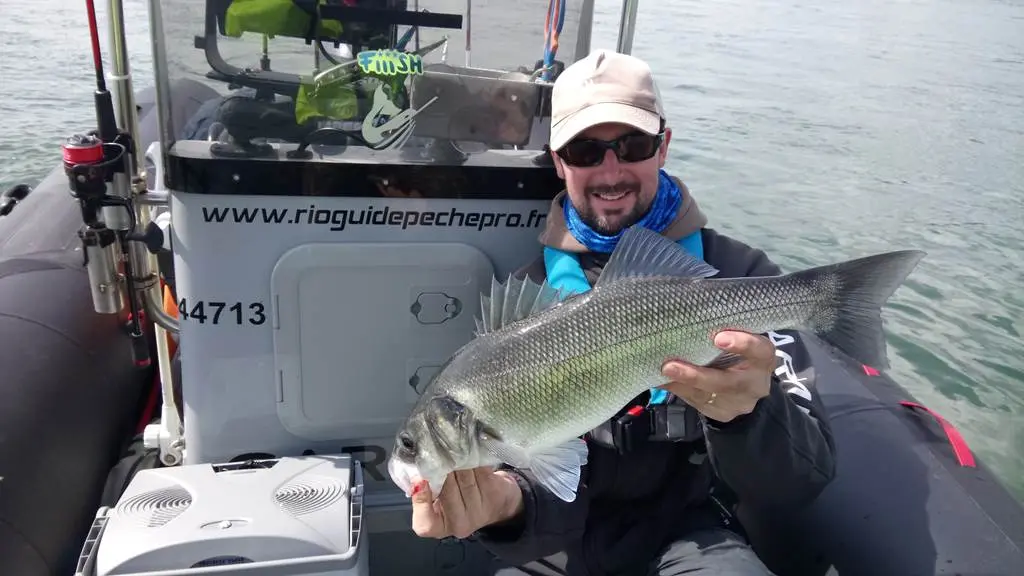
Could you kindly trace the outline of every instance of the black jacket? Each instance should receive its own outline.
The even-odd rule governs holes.
[[[701,419],[706,442],[642,442],[624,455],[587,437],[590,452],[576,500],[568,504],[537,485],[527,472],[514,471],[524,495],[524,513],[509,523],[484,528],[475,535],[484,546],[508,564],[519,565],[563,550],[568,556],[569,575],[621,575],[643,572],[663,548],[692,529],[719,526],[737,528],[729,510],[734,500],[753,507],[776,511],[810,502],[834,476],[834,444],[824,408],[814,391],[814,375],[798,332],[768,333],[776,345],[778,364],[769,396],[760,401],[753,412],[724,425]],[[721,272],[717,277],[771,276],[782,272],[764,253],[709,229],[703,229],[704,259]],[[592,285],[608,256],[582,253],[580,261]],[[539,282],[546,276],[541,258],[519,271]]]

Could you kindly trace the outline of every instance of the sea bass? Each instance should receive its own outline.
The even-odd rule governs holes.
[[[669,382],[660,372],[664,361],[675,356],[697,365],[725,367],[738,360],[714,346],[714,335],[725,328],[757,333],[789,329],[807,330],[857,360],[882,370],[888,366],[880,309],[926,254],[920,251],[895,251],[772,277],[714,279],[718,271],[659,234],[635,225],[625,231],[592,290],[565,296],[548,284],[510,278],[503,285],[492,280],[491,296],[484,297],[476,336],[451,356],[419,398],[397,435],[388,467],[393,482],[410,495],[414,484],[425,480],[436,498],[447,475],[454,470],[502,464],[530,471],[541,485],[565,501],[574,501],[588,450],[582,436],[609,418],[642,392]]]

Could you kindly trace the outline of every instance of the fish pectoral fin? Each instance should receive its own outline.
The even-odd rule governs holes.
[[[498,439],[494,436],[485,432],[481,434],[481,445],[489,452],[502,462],[516,468],[528,468],[530,460],[525,451],[518,447],[506,443]]]
[[[717,275],[719,271],[712,266],[687,252],[682,246],[663,235],[638,225],[633,225],[625,230],[595,284],[594,288],[626,278],[657,276],[700,279]]]
[[[505,443],[485,434],[481,439],[483,446],[497,458],[513,467],[530,471],[541,485],[564,501],[571,502],[575,500],[581,476],[581,467],[587,463],[588,449],[585,440],[576,438],[564,443],[530,455],[521,448]]]
[[[716,357],[716,358],[704,365],[708,368],[726,369],[736,365],[743,361],[744,357],[740,355],[728,352],[723,352]]]
[[[578,487],[580,483],[582,466],[586,464],[588,451],[585,441],[577,438],[570,441],[533,455],[527,468],[531,470],[539,483],[561,499],[567,502],[571,502],[575,500]]]

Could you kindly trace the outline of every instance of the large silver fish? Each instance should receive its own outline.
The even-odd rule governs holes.
[[[492,282],[492,295],[484,299],[476,337],[455,353],[425,390],[397,434],[388,469],[393,481],[409,495],[417,482],[426,480],[436,497],[450,471],[504,463],[531,471],[540,483],[563,500],[574,501],[588,449],[580,437],[609,418],[644,390],[667,383],[660,370],[666,358],[679,357],[698,365],[726,366],[736,361],[713,345],[714,334],[726,328],[758,333],[787,329],[806,329],[861,362],[881,368],[888,367],[880,310],[925,254],[919,251],[895,251],[774,277],[714,279],[718,271],[660,234],[635,226],[626,230],[592,290],[565,297],[550,286],[511,278],[503,285]]]

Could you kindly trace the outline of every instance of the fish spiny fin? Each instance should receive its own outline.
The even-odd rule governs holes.
[[[502,323],[503,327],[515,321],[518,308],[519,297],[522,290],[523,281],[510,275],[506,281],[503,300]]]
[[[529,315],[533,315],[556,306],[563,300],[565,294],[563,290],[557,289],[545,280],[539,287],[537,296],[531,307]]]
[[[490,315],[490,297],[485,295],[481,297],[481,311],[479,319],[477,321],[477,335],[481,335],[490,331],[491,322]]]
[[[521,283],[521,289],[518,298],[516,309],[516,317],[525,318],[531,314],[533,307],[542,288],[540,285],[527,279]]]
[[[502,317],[504,298],[504,287],[497,279],[497,277],[492,277],[490,302],[488,304],[487,314],[490,319],[489,331],[493,331],[499,329],[502,325]]]
[[[624,231],[595,285],[596,287],[626,278],[652,276],[662,276],[704,278],[718,274],[718,270],[690,254],[678,244],[665,236],[635,224]]]
[[[545,281],[539,285],[528,277],[520,279],[511,276],[504,284],[492,278],[491,291],[490,296],[481,296],[481,314],[483,321],[478,324],[478,336],[495,331],[516,322],[560,305],[568,293],[556,289]]]
[[[498,459],[514,468],[531,471],[538,483],[564,501],[571,502],[575,500],[580,482],[582,466],[587,463],[588,451],[586,442],[581,439],[574,438],[566,442],[530,455],[520,448],[503,442],[486,432],[481,432],[480,437],[481,445]]]

